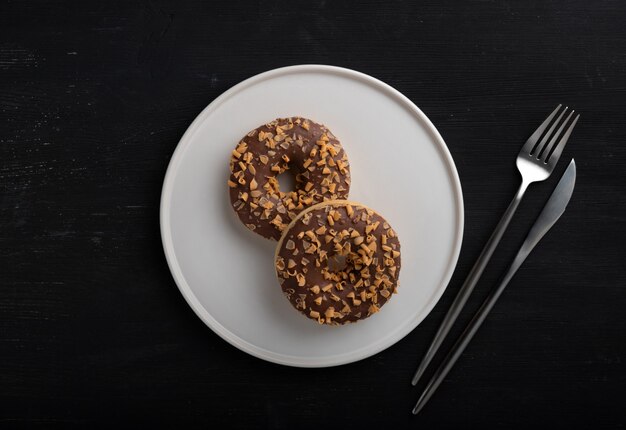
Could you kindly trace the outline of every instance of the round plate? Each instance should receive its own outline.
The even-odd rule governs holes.
[[[463,205],[461,188],[453,161],[442,138],[427,117],[405,96],[382,82],[359,72],[331,66],[303,65],[276,69],[250,78],[227,91],[210,104],[191,124],[175,150],[164,181],[161,204],[161,233],[168,264],[179,289],[193,310],[214,332],[238,348],[257,357],[280,364],[305,367],[325,367],[353,362],[370,356],[392,345],[413,330],[428,314],[442,295],[456,265],[463,234]],[[265,239],[244,228],[230,206],[227,186],[229,157],[237,142],[249,131],[276,118],[298,115],[327,125],[342,143],[350,160],[352,179],[350,198],[374,209],[386,217],[398,234],[403,249],[399,292],[375,315],[359,323],[338,327],[321,326],[299,314],[283,296],[274,272],[273,259],[276,243]]]

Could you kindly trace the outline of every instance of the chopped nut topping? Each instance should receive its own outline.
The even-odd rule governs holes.
[[[282,219],[280,215],[278,213],[276,216],[270,223],[275,224],[282,224]]]
[[[322,226],[315,230],[315,233],[319,235],[322,235],[326,233],[326,227],[322,225]]]
[[[244,141],[240,142],[235,151],[241,154],[245,153],[247,151],[248,147],[247,142],[246,144]]]
[[[306,280],[303,274],[299,273],[296,275],[297,283],[298,281],[298,286],[303,286],[306,284]]]
[[[281,271],[282,271],[285,269],[285,265],[284,260],[282,257],[278,257],[276,260],[276,268]]]

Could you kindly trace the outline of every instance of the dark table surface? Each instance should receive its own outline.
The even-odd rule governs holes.
[[[140,421],[169,426],[179,423],[208,428],[415,428],[525,428],[542,425],[558,428],[624,428],[626,424],[626,278],[624,274],[626,231],[626,1],[466,2],[363,1],[359,2],[303,1],[194,1],[4,1],[0,10],[0,427],[26,425],[86,427]],[[162,182],[170,156],[189,123],[213,99],[239,81],[272,68],[303,63],[331,64],[356,69],[387,82],[413,100],[433,121],[451,150],[463,185],[466,219],[462,252],[451,285],[430,316],[412,333],[389,349],[361,362],[329,369],[296,369],[271,364],[239,352],[208,329],[187,306],[169,273],[161,247],[158,210]],[[419,393],[408,384],[417,362],[519,182],[513,161],[522,142],[557,103],[569,104],[583,114],[563,158],[576,157],[579,174],[569,210],[526,262],[467,351],[420,416],[409,415]],[[558,178],[556,174],[530,192],[461,319],[465,323],[506,266]]]

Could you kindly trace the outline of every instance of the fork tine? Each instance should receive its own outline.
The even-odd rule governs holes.
[[[529,138],[523,147],[521,151],[528,154],[532,154],[534,149],[537,144],[539,139],[551,121],[562,105],[560,103]]]
[[[580,116],[579,113],[574,119],[570,126],[565,133],[561,139],[552,153],[548,155],[546,162],[554,163],[558,162],[558,161],[567,142]]]
[[[569,114],[565,120],[561,124],[557,131],[553,135],[551,139],[543,148],[537,155],[537,158],[546,162],[549,157],[551,150],[554,146],[557,140],[560,136],[575,111],[571,110]]]
[[[553,134],[554,130],[560,122],[563,116],[567,112],[568,108],[567,105],[564,110],[563,110],[552,124],[548,130],[544,135],[540,143],[536,146],[535,150],[530,155],[536,155],[541,153],[549,141],[550,138]],[[538,156],[535,158],[539,158]]]

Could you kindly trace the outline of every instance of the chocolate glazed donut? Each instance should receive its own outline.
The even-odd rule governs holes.
[[[239,143],[232,153],[230,161],[230,177],[228,181],[231,203],[239,218],[247,228],[269,239],[278,240],[283,230],[303,209],[324,201],[347,198],[350,186],[350,171],[346,154],[337,138],[324,126],[299,116],[274,120],[248,133]],[[280,190],[277,176],[289,170],[295,177],[296,190],[287,192]]]
[[[400,243],[395,232],[384,218],[371,209],[357,203],[343,200],[324,202],[303,211],[286,228],[277,246],[275,257],[276,272],[284,294],[293,306],[306,316],[322,324],[339,325],[364,319],[379,311],[396,291],[400,270]]]

